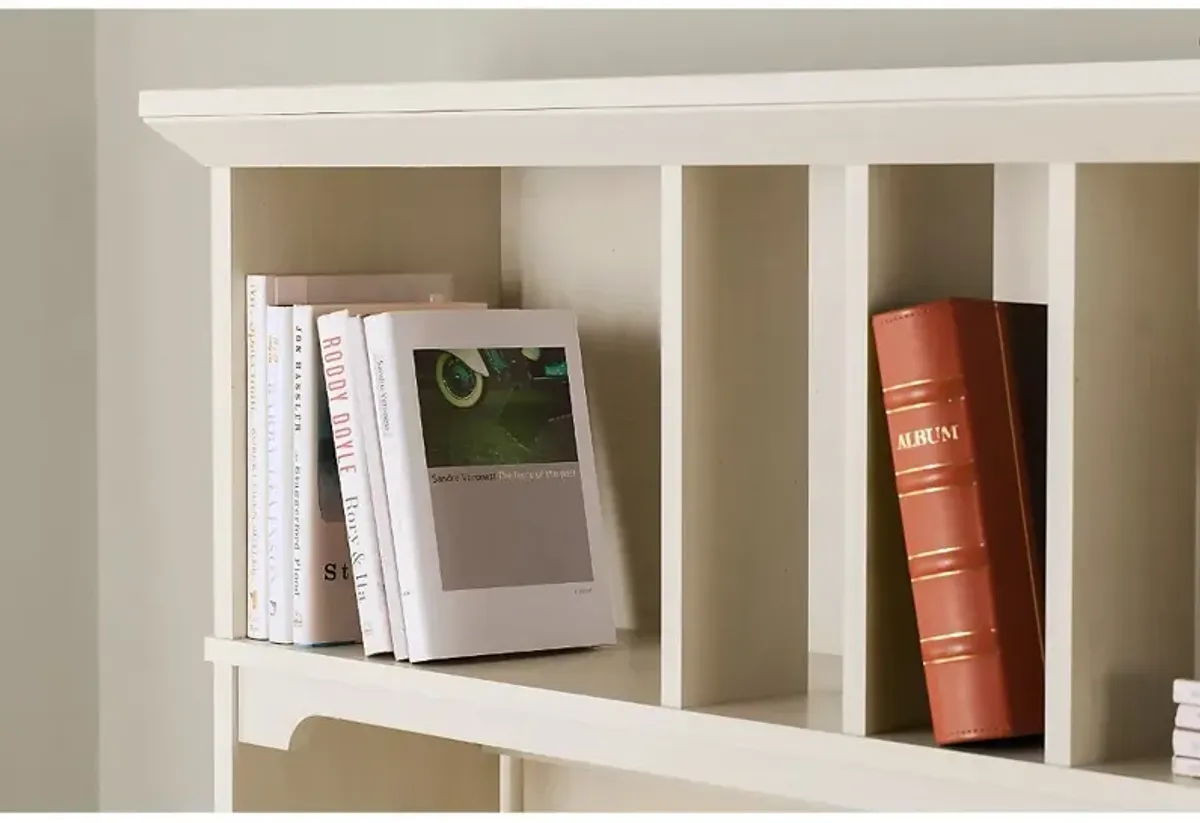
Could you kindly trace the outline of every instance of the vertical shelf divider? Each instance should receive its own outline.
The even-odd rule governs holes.
[[[500,752],[498,758],[499,784],[498,812],[524,812],[524,759],[518,754]]]
[[[843,294],[841,336],[836,339],[842,374],[842,395],[839,410],[842,421],[840,484],[840,504],[825,523],[814,500],[809,534],[816,539],[819,529],[831,527],[828,538],[839,540],[844,547],[842,647],[843,732],[861,736],[871,731],[868,710],[872,700],[869,680],[866,501],[862,491],[866,488],[867,443],[868,339],[866,334],[869,282],[869,167],[861,166],[815,166],[810,168],[809,194],[810,236],[810,277],[815,296],[826,292],[825,284],[840,283]],[[810,476],[817,477],[822,467],[810,460]],[[815,445],[810,442],[810,457],[819,454]],[[839,526],[831,528],[834,517],[842,520]],[[814,298],[813,313],[822,309]],[[814,354],[820,350],[814,339]],[[813,357],[814,366],[821,358]]]
[[[807,407],[807,168],[800,166],[672,168],[664,172],[663,375],[664,498],[663,571],[664,587],[664,703],[685,708],[803,694],[808,686]]]
[[[234,275],[232,170],[225,168],[214,168],[210,173],[210,259],[212,344],[212,479],[214,636],[224,638],[245,637],[247,616],[245,503],[246,499],[245,350],[245,280]],[[232,665],[214,664],[213,788],[214,810],[219,812],[234,811],[236,759],[239,736],[238,671]]]
[[[1076,167],[1072,164],[1057,164],[1047,168],[1047,286],[1048,308],[1047,442],[1046,605],[1046,713],[1045,762],[1065,766],[1073,764],[1072,667],[1073,587],[1073,426],[1075,410],[1076,196]]]
[[[1132,164],[1050,167],[1050,383],[1048,429],[1047,650],[1048,679],[1046,761],[1055,765],[1080,766],[1169,754],[1172,723],[1171,680],[1192,673],[1195,633],[1193,593],[1196,535],[1197,280],[1197,227],[1200,223],[1200,185],[1195,166]]]
[[[812,652],[840,657],[846,652],[843,642],[845,516],[844,512],[845,438],[837,436],[846,427],[846,400],[844,364],[846,360],[845,289],[847,250],[850,239],[846,232],[846,197],[848,169],[838,166],[814,166],[809,168],[808,203],[809,235],[808,360],[808,448],[809,642]],[[837,674],[839,690],[845,677],[841,670]],[[810,676],[810,684],[816,687],[815,676]]]
[[[665,166],[661,171],[660,309],[661,363],[661,568],[660,672],[662,705],[682,709],[684,697],[684,606],[683,602],[684,532],[684,342],[683,211],[683,169],[679,166]]]
[[[231,169],[212,169],[210,179],[211,215],[210,219],[212,356],[213,426],[213,482],[215,494],[213,507],[214,571],[214,635],[223,638],[245,637],[247,620],[246,541],[246,397],[245,282],[240,265],[235,278],[233,215],[234,193]]]

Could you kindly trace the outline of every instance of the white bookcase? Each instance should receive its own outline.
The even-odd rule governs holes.
[[[1197,672],[1198,405],[1200,349],[1200,61],[727,76],[144,92],[140,112],[147,124],[211,170],[214,628],[204,650],[215,675],[216,808],[283,805],[254,791],[271,776],[260,747],[286,749],[310,719],[336,748],[319,783],[366,773],[375,727],[412,732],[410,756],[377,775],[431,774],[414,805],[452,809],[481,796],[495,808],[520,809],[523,761],[542,759],[594,765],[856,809],[1200,809],[1200,782],[1170,777],[1171,679]],[[568,654],[417,666],[363,660],[359,648],[307,651],[245,640],[243,274],[254,271],[452,271],[460,298],[504,306],[567,307],[579,312],[623,642],[618,648]],[[902,549],[881,515],[891,479],[879,469],[867,323],[873,310],[948,295],[994,296],[1049,304],[1046,745],[970,752],[932,747]],[[812,600],[841,587],[842,656],[809,654],[808,617]],[[449,744],[478,746],[487,756],[448,783],[435,774]]]

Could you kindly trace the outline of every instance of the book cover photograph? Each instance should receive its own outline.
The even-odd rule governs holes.
[[[501,347],[445,350],[417,349],[413,354],[422,432],[430,485],[443,591],[552,584],[592,582],[592,568],[565,348]]]

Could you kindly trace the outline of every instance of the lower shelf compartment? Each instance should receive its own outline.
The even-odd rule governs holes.
[[[207,660],[237,669],[239,741],[286,750],[297,727],[309,718],[326,717],[462,741],[525,756],[599,766],[845,808],[873,811],[1060,810],[1200,810],[1200,782],[1171,777],[1167,760],[1090,769],[1057,767],[1013,757],[991,757],[895,739],[866,738],[843,734],[836,727],[840,694],[815,689],[811,695],[694,710],[658,706],[659,650],[653,641],[631,641],[610,649],[508,659],[419,666],[363,659],[359,648],[304,650],[255,641],[208,639]]]

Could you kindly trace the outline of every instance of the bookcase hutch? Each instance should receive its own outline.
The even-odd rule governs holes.
[[[1200,782],[1170,776],[1171,679],[1196,673],[1198,397],[1200,360],[1200,61],[709,76],[143,92],[141,118],[211,172],[214,628],[203,649],[215,677],[215,807],[232,810],[264,775],[258,746],[286,750],[307,722],[336,725],[338,769],[361,772],[373,726],[413,733],[412,757],[382,774],[433,768],[446,741],[480,747],[489,763],[423,807],[451,809],[462,795],[495,793],[490,808],[521,809],[522,763],[541,759],[613,768],[845,808],[879,810],[1200,809]],[[246,272],[451,271],[459,298],[498,306],[571,307],[580,321],[622,644],[612,649],[418,666],[363,659],[360,648],[305,650],[245,640],[244,276]],[[1045,302],[1049,310],[1047,499],[1046,726],[1044,745],[949,751],[932,747],[903,549],[878,516],[893,488],[876,437],[881,425],[867,326],[870,312],[949,295]],[[841,590],[841,656],[809,654],[810,603]]]

